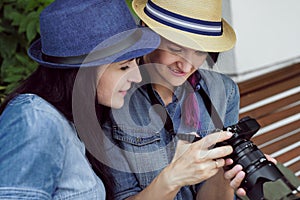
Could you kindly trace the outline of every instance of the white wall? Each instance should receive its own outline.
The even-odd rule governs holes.
[[[237,38],[237,42],[234,49],[221,55],[220,60],[227,64],[218,69],[225,73],[231,74],[233,78],[239,81],[245,80],[254,76],[271,71],[296,62],[300,61],[300,0],[223,0],[223,16],[232,25],[236,32]]]

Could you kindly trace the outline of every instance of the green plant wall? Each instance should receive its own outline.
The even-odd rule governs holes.
[[[36,68],[38,65],[27,57],[27,50],[32,41],[39,37],[39,13],[54,0],[1,0],[0,5],[0,59],[0,103],[2,102],[6,95],[10,92]]]
[[[31,60],[27,55],[27,49],[32,42],[39,37],[39,15],[42,10],[54,0],[1,0],[0,3],[0,62],[0,104],[4,100],[5,96],[9,93],[23,80],[36,69],[37,63]],[[126,0],[127,4],[134,16],[135,16],[134,12],[131,7],[132,0]]]

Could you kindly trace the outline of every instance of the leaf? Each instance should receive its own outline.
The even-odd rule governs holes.
[[[30,65],[30,61],[31,61],[27,55],[22,53],[17,53],[15,56],[18,61],[19,61],[22,66],[28,66],[29,63]]]
[[[12,75],[8,77],[5,77],[3,80],[3,82],[12,83],[17,82],[22,79],[22,76],[20,75]]]
[[[34,9],[40,6],[38,5],[40,5],[38,1],[34,0],[36,1],[29,0],[25,7],[25,12],[29,12],[33,10],[36,10]]]
[[[12,21],[12,24],[10,25],[16,26],[20,25],[21,22],[24,17],[23,15],[17,12],[14,11],[10,13],[10,17]]]
[[[0,85],[0,90],[5,90],[6,88],[6,86],[4,86]]]
[[[28,25],[26,29],[26,36],[28,40],[29,43],[35,38],[37,34],[36,27],[36,21],[31,21]]]
[[[3,59],[3,61],[1,67],[1,76],[4,77],[5,77],[11,74],[10,70],[11,71],[12,69],[11,68],[15,66],[16,66],[17,62],[16,59]]]
[[[19,84],[19,82],[13,82],[9,84],[8,84],[4,93],[7,94],[11,93]]]
[[[23,16],[23,17],[20,22],[20,24],[18,32],[21,33],[26,31],[27,29],[28,24],[32,21],[37,22],[38,22],[38,13],[35,11],[33,11],[28,14],[29,15]]]
[[[6,94],[18,85],[20,80],[23,80],[37,68],[38,64],[30,59],[27,55],[27,49],[32,41],[36,38],[39,33],[39,15],[45,7],[55,0],[0,0],[0,7],[1,11],[0,18],[0,86],[6,88],[1,90],[1,93],[4,89]],[[3,99],[0,93],[0,101]]]
[[[27,76],[33,72],[34,71],[35,71],[38,66],[38,63],[37,63],[32,60],[28,58],[28,63],[26,68],[25,69],[25,73]]]
[[[7,76],[10,76],[16,74],[23,74],[25,70],[25,68],[21,67],[14,66],[10,67],[10,68],[7,72]]]
[[[6,19],[10,19],[11,21],[11,14],[14,10],[12,6],[13,5],[7,4],[9,5],[4,5],[3,10],[3,17]]]

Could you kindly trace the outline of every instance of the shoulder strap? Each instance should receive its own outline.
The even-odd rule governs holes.
[[[223,123],[216,109],[210,99],[206,92],[204,91],[203,86],[202,88],[198,82],[198,86],[197,84],[196,89],[198,89],[198,91],[204,102],[206,108],[216,128],[221,129],[223,129],[224,128]]]
[[[171,119],[171,118],[165,109],[155,109],[159,107],[155,107],[154,106],[155,112],[158,113],[161,119],[164,120],[164,116],[166,115],[166,120],[164,124],[164,127],[169,133],[174,134],[175,134],[172,120]],[[154,93],[153,88],[152,89],[151,84],[148,84],[147,87],[148,93],[150,98],[151,104],[152,105],[158,104],[161,105],[161,104],[158,100]]]
[[[204,91],[203,87],[201,87],[199,83],[198,83],[196,87],[196,91],[197,89],[204,102],[206,108],[216,128],[221,129],[223,129],[223,123],[217,111],[206,92]],[[162,110],[166,113],[162,113],[162,111],[161,109],[157,109],[155,110],[163,120],[163,116],[166,115],[166,121],[164,125],[164,127],[169,133],[174,134],[174,129],[172,121],[168,113],[164,110]],[[153,90],[150,83],[149,83],[147,88],[150,99],[152,105],[159,104],[161,104],[160,103],[156,97]]]

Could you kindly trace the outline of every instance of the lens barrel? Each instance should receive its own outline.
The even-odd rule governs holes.
[[[263,187],[263,183],[270,181],[275,181],[283,177],[283,175],[280,171],[276,166],[276,165],[269,161],[267,159],[260,149],[249,139],[259,130],[260,126],[254,118],[246,117],[241,119],[238,124],[225,128],[224,130],[232,132],[233,136],[229,140],[215,144],[218,146],[231,145],[233,148],[233,153],[228,156],[234,161],[233,166],[237,164],[241,164],[246,175],[241,185],[246,191],[248,197],[252,200],[264,200]]]

